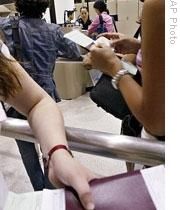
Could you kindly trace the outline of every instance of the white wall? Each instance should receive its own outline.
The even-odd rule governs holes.
[[[75,6],[74,5],[74,0],[54,0],[56,11],[56,19],[58,24],[60,24],[64,23],[64,11],[67,10],[73,10]]]
[[[43,17],[44,19],[45,17],[45,20],[49,23],[51,23],[50,12],[48,7]]]
[[[136,22],[138,18],[139,14],[138,7],[138,0],[107,0],[107,6],[109,10],[111,15],[118,14],[118,22],[116,22],[116,25],[119,32],[129,35],[133,36],[139,25]],[[90,18],[92,19],[94,18],[96,14],[94,9],[93,6],[94,2],[90,2],[89,4],[90,12]],[[83,4],[76,4],[75,6],[77,10],[76,14],[76,18],[79,14],[79,10],[82,5]],[[142,7],[141,3],[140,6],[141,7]],[[85,5],[86,7],[86,2]]]

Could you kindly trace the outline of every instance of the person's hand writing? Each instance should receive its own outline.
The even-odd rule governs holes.
[[[50,162],[49,169],[49,178],[52,183],[55,187],[60,187],[63,185],[62,184],[73,187],[76,191],[83,206],[86,210],[92,210],[95,208],[94,205],[91,192],[90,191],[90,187],[88,182],[93,179],[97,177],[73,158],[71,157],[67,151],[60,150],[55,152],[54,153]]]
[[[93,45],[90,50],[90,57],[91,63],[93,68],[101,70],[104,73],[108,75],[113,77],[121,67],[121,63],[119,59],[113,51],[112,48],[108,47],[97,47]]]

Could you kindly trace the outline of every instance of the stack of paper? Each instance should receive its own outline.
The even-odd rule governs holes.
[[[0,210],[65,210],[65,193],[64,189],[52,190],[48,190],[46,189],[42,191],[18,194],[11,192],[9,192],[1,174],[0,175]]]

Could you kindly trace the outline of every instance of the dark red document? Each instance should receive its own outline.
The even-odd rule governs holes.
[[[145,182],[142,175],[140,171],[136,171],[132,173],[127,173],[113,176],[100,179],[93,180],[91,183],[91,188],[96,208],[96,210],[157,210],[154,204]],[[83,209],[75,193],[74,193],[69,188],[66,192],[66,210],[83,210]]]

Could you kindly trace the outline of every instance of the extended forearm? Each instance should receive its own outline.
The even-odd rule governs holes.
[[[47,98],[42,99],[38,104],[36,104],[30,112],[28,116],[28,120],[30,125],[33,130],[34,134],[40,143],[42,148],[43,152],[46,153],[54,146],[58,144],[63,144],[67,145],[67,143],[65,135],[64,124],[62,115],[56,104],[52,101]]]
[[[120,80],[118,84],[118,87],[122,94],[129,108],[133,114],[138,120],[139,121],[143,124],[144,122],[144,116],[142,112],[143,108],[142,88],[130,75],[124,75]]]

